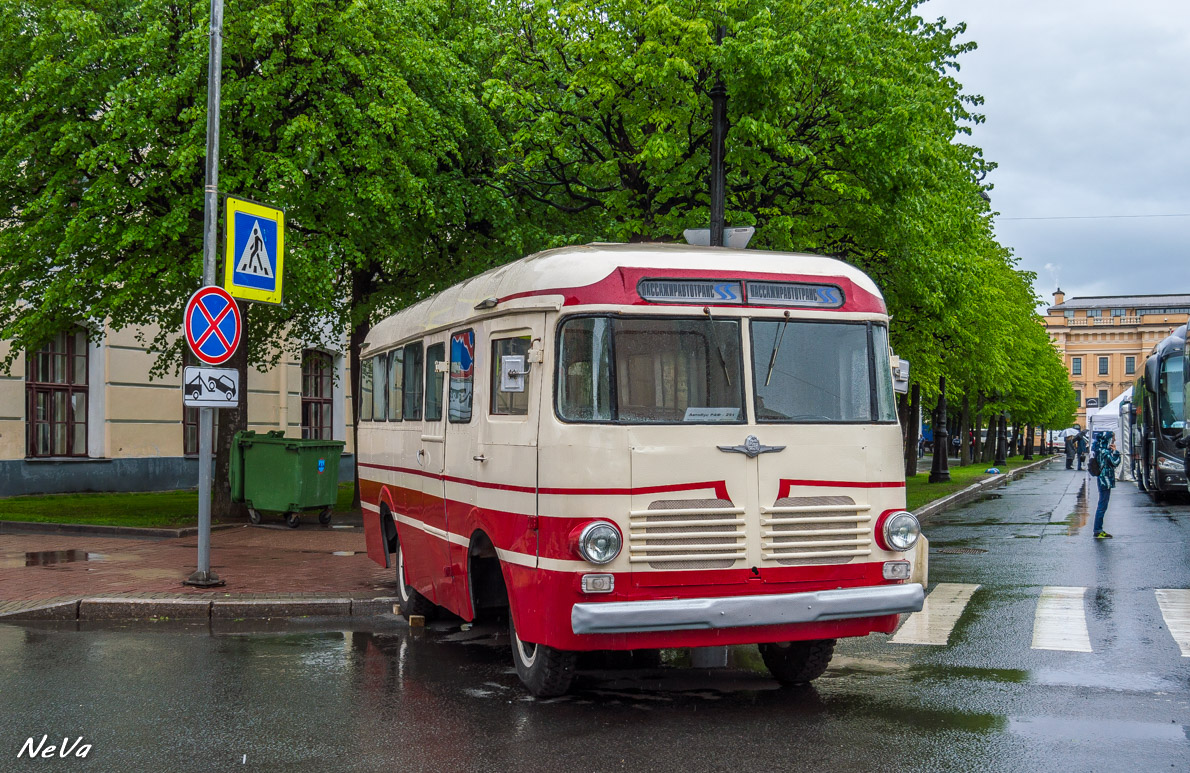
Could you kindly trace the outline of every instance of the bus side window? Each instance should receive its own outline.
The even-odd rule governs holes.
[[[519,385],[512,383],[515,379],[508,378],[506,372],[512,370],[520,371],[528,370],[528,352],[532,343],[529,335],[494,340],[492,344],[492,359],[491,404],[490,411],[492,415],[528,415],[529,380],[533,374],[525,375]]]
[[[423,348],[420,342],[407,344],[404,350],[404,357],[403,370],[404,374],[403,383],[405,388],[403,413],[405,420],[420,420],[422,416],[422,378]]]
[[[359,420],[370,421],[373,417],[373,400],[372,396],[373,386],[372,380],[373,368],[373,358],[361,359],[360,376],[359,380],[360,390],[358,404],[360,413]]]
[[[389,355],[388,380],[388,386],[389,392],[388,401],[388,420],[393,421],[401,421],[403,411],[403,369],[404,349],[396,349]]]
[[[445,361],[445,343],[436,343],[426,348],[426,370],[425,421],[440,421],[442,417],[442,407],[444,380],[444,373],[440,372],[437,367],[438,363]]]
[[[377,421],[382,421],[386,420],[387,378],[388,354],[382,354],[374,358],[374,364],[372,376],[373,381],[372,398],[372,418]]]
[[[474,330],[466,330],[452,335],[448,411],[448,418],[451,423],[469,423],[471,419],[475,357]]]

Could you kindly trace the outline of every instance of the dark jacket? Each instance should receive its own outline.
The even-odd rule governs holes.
[[[1116,481],[1115,469],[1120,464],[1121,458],[1118,451],[1112,450],[1109,446],[1112,440],[1112,435],[1108,433],[1099,437],[1096,442],[1095,457],[1099,460],[1100,470],[1097,479],[1099,487],[1114,488]]]

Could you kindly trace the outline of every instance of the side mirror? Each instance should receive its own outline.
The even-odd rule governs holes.
[[[893,387],[895,393],[902,394],[907,394],[909,391],[909,384],[910,364],[908,360],[905,360],[893,355],[892,360]]]

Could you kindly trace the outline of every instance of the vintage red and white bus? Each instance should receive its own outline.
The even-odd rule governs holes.
[[[905,509],[901,432],[895,414],[886,307],[869,277],[843,262],[812,255],[667,245],[594,244],[542,252],[467,280],[382,321],[372,329],[362,350],[358,463],[368,553],[377,563],[395,568],[403,614],[432,615],[442,607],[465,620],[507,614],[516,672],[535,695],[554,695],[569,689],[577,652],[758,644],[771,673],[786,684],[810,681],[825,670],[837,638],[893,631],[900,615],[923,605],[924,557],[917,519]]]

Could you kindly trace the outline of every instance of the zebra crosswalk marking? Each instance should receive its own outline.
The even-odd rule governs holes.
[[[1045,586],[1038,599],[1035,615],[1032,644],[1032,649],[1039,649],[1084,652],[1092,652],[1086,620],[1084,604],[1085,587]]]
[[[891,639],[892,643],[909,644],[934,645],[943,646],[947,644],[951,633],[974,593],[981,586],[977,584],[952,583],[938,583],[926,597],[922,610],[910,615]]]
[[[1167,628],[1177,644],[1183,657],[1190,657],[1190,590],[1182,589],[1155,589],[1155,595]]]

